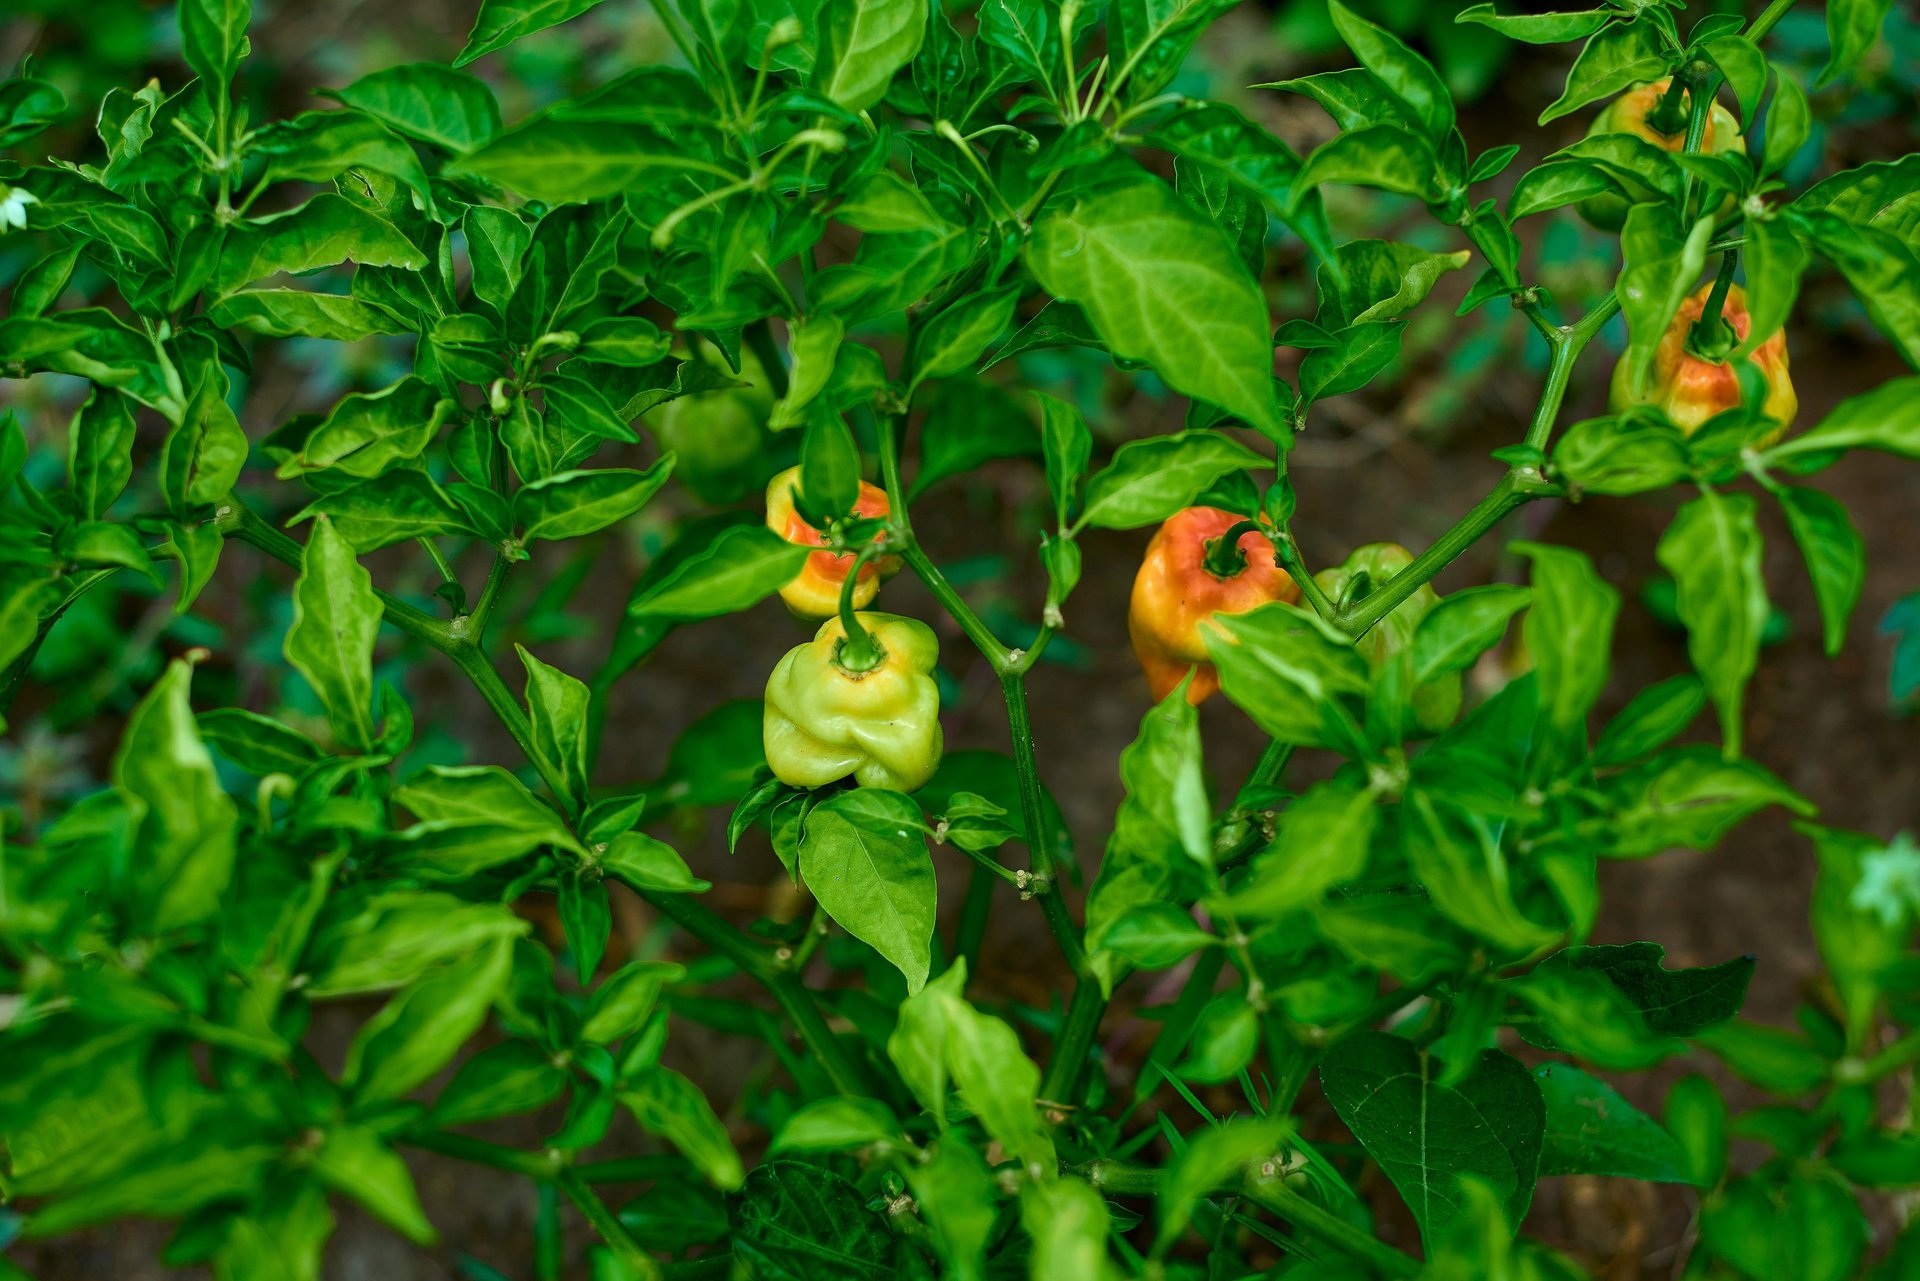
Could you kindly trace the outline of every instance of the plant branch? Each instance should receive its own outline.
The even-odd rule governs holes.
[[[1773,0],[1768,6],[1754,21],[1746,32],[1747,40],[1757,44],[1769,34],[1773,28],[1793,6],[1794,0]]]
[[[777,969],[768,950],[698,901],[686,895],[631,886],[644,900],[706,946],[725,956],[767,988],[795,1026],[803,1041],[840,1091],[856,1094],[874,1094],[873,1086],[845,1052],[822,1016],[811,993],[796,976]],[[536,770],[565,813],[574,814],[578,802],[555,767],[537,751],[528,717],[478,644],[453,636],[446,626],[386,594],[378,593],[386,607],[385,619],[444,653],[468,678]],[[231,495],[220,507],[217,518],[229,536],[237,538],[296,568],[302,563],[301,545],[272,527]]]
[[[1016,773],[1019,781],[1030,867],[1036,878],[1045,878],[1045,886],[1035,886],[1049,927],[1070,967],[1079,975],[1084,967],[1084,951],[1079,932],[1064,901],[1059,873],[1054,860],[1051,835],[1047,823],[1024,675],[1018,672],[1004,672],[1000,677],[1007,710]]]

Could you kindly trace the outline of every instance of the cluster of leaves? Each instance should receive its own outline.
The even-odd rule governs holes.
[[[0,872],[0,1122],[12,1232],[40,1238],[137,1214],[180,1221],[166,1257],[237,1278],[314,1277],[338,1192],[418,1242],[434,1239],[399,1148],[416,1147],[521,1173],[574,1204],[603,1243],[599,1276],[658,1277],[660,1256],[700,1250],[753,1276],[1110,1277],[1168,1264],[1197,1232],[1220,1267],[1314,1276],[1413,1276],[1423,1265],[1374,1237],[1356,1182],[1371,1160],[1414,1211],[1431,1277],[1573,1277],[1574,1265],[1514,1235],[1540,1177],[1581,1173],[1694,1185],[1704,1196],[1700,1264],[1732,1275],[1853,1276],[1868,1244],[1854,1189],[1920,1184],[1920,1142],[1883,1117],[1875,1089],[1920,1055],[1919,986],[1920,852],[1808,824],[1822,873],[1812,910],[1829,980],[1792,1033],[1736,1022],[1753,961],[1669,971],[1656,943],[1593,944],[1598,861],[1709,847],[1762,807],[1813,808],[1740,749],[1741,704],[1768,611],[1751,477],[1783,507],[1836,649],[1859,591],[1864,551],[1841,506],[1800,477],[1857,448],[1920,457],[1920,384],[1868,389],[1811,430],[1776,442],[1757,393],[1689,437],[1650,410],[1555,427],[1572,366],[1618,310],[1637,377],[1713,253],[1744,263],[1757,341],[1779,326],[1816,254],[1838,268],[1899,352],[1920,363],[1920,161],[1866,164],[1787,198],[1781,175],[1809,137],[1805,94],[1759,50],[1785,0],[1751,24],[1711,15],[1684,35],[1666,2],[1521,18],[1478,5],[1460,17],[1524,42],[1586,41],[1550,119],[1669,73],[1688,84],[1697,121],[1724,82],[1761,149],[1757,162],[1603,136],[1555,154],[1491,196],[1519,145],[1470,154],[1440,75],[1400,38],[1332,3],[1332,23],[1360,65],[1275,85],[1326,107],[1339,132],[1305,158],[1233,107],[1167,91],[1223,2],[998,0],[952,16],[926,0],[660,4],[684,66],[646,66],[506,127],[487,84],[457,68],[597,3],[486,0],[455,63],[391,67],[335,91],[339,107],[254,125],[233,88],[248,52],[245,0],[180,0],[185,85],[108,94],[91,162],[0,163],[0,216],[26,246],[0,325],[0,374],[77,380],[63,451],[33,448],[12,416],[0,431],[0,688],[8,706],[78,601],[127,576],[175,583],[174,608],[190,612],[234,541],[297,569],[281,651],[319,709],[309,730],[239,707],[192,707],[193,653],[172,662],[126,719],[108,788],[7,837]],[[757,707],[726,705],[683,736],[656,786],[594,787],[607,690],[676,628],[738,614],[792,580],[810,553],[740,510],[688,519],[644,571],[600,668],[585,681],[518,649],[525,689],[511,693],[487,649],[504,587],[535,543],[594,538],[628,520],[699,459],[643,450],[634,421],[681,398],[730,396],[756,367],[768,386],[768,466],[798,457],[801,507],[843,549],[884,533],[1002,680],[1013,754],[954,753],[925,790],[792,789],[760,773]],[[1230,803],[1216,807],[1184,691],[1149,711],[1119,766],[1127,791],[1078,926],[1063,898],[1075,855],[1038,774],[1023,685],[1068,619],[1085,529],[1148,527],[1198,499],[1265,522],[1308,597],[1221,621],[1208,640],[1225,692],[1274,742]],[[1477,252],[1485,264],[1461,311],[1506,297],[1550,348],[1536,418],[1490,498],[1399,576],[1325,596],[1299,565],[1285,451],[1312,410],[1393,365],[1410,314]],[[1636,494],[1695,484],[1661,545],[1698,672],[1652,686],[1592,735],[1620,601],[1581,554],[1527,543],[1532,582],[1463,590],[1409,623],[1394,608],[1514,508],[1539,497]],[[913,541],[910,497],[997,456],[1039,456],[1050,496],[1045,613],[1018,650],[1000,641]],[[937,936],[933,841],[1036,899],[1080,979],[1066,1010],[986,1012],[967,997],[987,899],[971,897],[951,946]],[[813,922],[738,930],[700,901],[709,885],[641,822],[731,804],[730,841],[756,827],[821,908]],[[421,761],[408,700],[373,674],[382,622],[463,674],[525,752],[525,770]],[[1190,401],[1183,431],[1124,443],[1105,460],[1073,403],[1003,390],[1029,354],[1057,347],[1153,374]],[[1619,284],[1570,325],[1522,277],[1521,220],[1604,193],[1629,199]],[[387,343],[411,370],[250,440],[237,410],[262,350],[292,340]],[[671,1016],[767,1043],[787,1077],[749,1100],[771,1155],[749,1172],[702,1086],[663,1064]],[[1131,972],[1187,968],[1125,1106],[1089,1046],[1106,1002]],[[1319,187],[1368,184],[1418,201],[1471,246],[1449,253],[1334,235]],[[1711,1085],[1689,1077],[1657,1123],[1592,1072],[1640,1071],[1697,1045],[1783,1101],[1731,1118]],[[1420,728],[1422,696],[1500,646],[1518,617],[1531,670],[1434,736]],[[699,959],[608,966],[612,880],[706,946]],[[1317,312],[1276,325],[1260,288],[1275,223],[1316,259]],[[19,148],[67,112],[30,66],[0,89],[0,146]],[[414,545],[445,577],[431,597],[381,591],[360,557]],[[1886,4],[1831,3],[1832,79],[1867,51]],[[564,1103],[538,1150],[505,1148],[460,1131]],[[673,1152],[637,1161],[580,1162],[623,1113]],[[1316,1143],[1292,1117],[1314,1074],[1357,1147]],[[884,522],[851,516],[868,457],[893,503]],[[556,902],[562,953],[536,940],[516,904]],[[1280,782],[1292,754],[1334,763],[1297,796]],[[1164,1084],[1198,1119],[1133,1120]],[[1246,1114],[1216,1118],[1193,1086],[1239,1087]],[[1766,1142],[1776,1159],[1730,1174],[1730,1138]],[[318,1046],[321,1017],[355,1028],[338,1066]],[[1724,745],[1677,742],[1712,703]],[[471,595],[450,566],[471,551],[491,563]],[[651,1181],[617,1216],[596,1185]],[[779,1016],[721,986],[740,975],[767,989]],[[1293,382],[1273,376],[1276,343],[1303,353]],[[902,437],[917,422],[919,471],[902,483]],[[1044,1073],[1018,1028],[1052,1033]],[[1154,1197],[1152,1229],[1113,1198]],[[860,984],[802,982],[818,961]]]

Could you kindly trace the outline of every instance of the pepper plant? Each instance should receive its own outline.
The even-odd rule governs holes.
[[[23,734],[87,611],[141,591],[193,621],[211,583],[264,577],[288,605],[265,636],[194,630],[118,725],[108,787],[6,812],[0,867],[0,1245],[16,1260],[136,1217],[177,1223],[164,1259],[244,1280],[317,1277],[342,1198],[424,1247],[438,1239],[406,1153],[497,1167],[540,1188],[535,1240],[513,1275],[808,1277],[1576,1277],[1577,1263],[1519,1232],[1539,1180],[1575,1174],[1643,1180],[1699,1209],[1687,1277],[1914,1276],[1920,1245],[1874,1193],[1920,1182],[1908,1095],[1920,1043],[1920,854],[1908,836],[1848,832],[1742,751],[1742,706],[1769,613],[1762,554],[1801,557],[1834,651],[1862,585],[1863,542],[1817,474],[1849,450],[1920,457],[1920,380],[1857,386],[1819,422],[1797,422],[1784,337],[1803,276],[1837,271],[1898,355],[1920,364],[1920,157],[1892,158],[1790,184],[1812,124],[1807,88],[1767,59],[1784,0],[1749,18],[1649,0],[1526,17],[1479,4],[1459,15],[1518,43],[1579,46],[1543,124],[1590,112],[1596,130],[1513,175],[1523,141],[1465,139],[1441,78],[1396,34],[1329,4],[1355,66],[1255,89],[1312,99],[1331,120],[1311,149],[1178,87],[1186,55],[1232,0],[1002,0],[945,11],[927,0],[658,0],[676,53],[507,124],[473,64],[597,1],[486,0],[453,61],[395,66],[328,90],[335,103],[278,120],[251,111],[247,0],[179,0],[184,79],[110,92],[82,153],[32,159],[42,131],[79,113],[28,65],[0,88],[0,244],[8,280],[0,371],[33,393],[0,429],[0,699]],[[1394,366],[1408,320],[1452,271],[1471,274],[1457,310],[1529,330],[1546,369],[1525,435],[1496,453],[1486,497],[1418,553],[1375,544],[1335,566],[1307,564],[1299,533],[1332,493],[1295,493],[1286,464],[1296,433]],[[1820,876],[1810,908],[1826,972],[1788,1029],[1738,1019],[1754,958],[1671,969],[1659,941],[1596,939],[1597,863],[1705,848],[1762,808],[1795,813]],[[1099,850],[1074,849],[1052,796],[1028,692],[1075,621],[1085,531],[1160,527],[1133,602],[1143,716],[1116,764],[1127,793]],[[1530,579],[1435,592],[1435,574],[1529,503],[1673,495],[1660,547],[1696,672],[1650,685],[1597,725],[1620,596],[1576,550],[1519,541]],[[610,692],[667,688],[650,656],[674,631],[733,628],[794,628],[761,707],[697,722],[658,787],[611,774],[602,745],[658,730],[608,716]],[[920,542],[912,508],[929,486],[1004,455],[1027,459],[1047,492],[1045,532],[1011,551],[1034,615],[990,620]],[[566,671],[528,647],[571,585],[539,582],[554,543],[613,539],[645,518],[655,547],[594,670]],[[1620,233],[1617,283],[1559,299],[1532,282],[1527,237],[1576,208]],[[970,985],[990,913],[1053,936],[1065,980],[1056,1003],[1025,1007]],[[1180,397],[1185,423],[1108,449],[1050,357]],[[814,907],[745,920],[682,857],[702,809],[724,818],[732,878],[794,882]],[[332,403],[258,404],[250,371],[287,350],[382,354]],[[1438,250],[1340,233],[1321,190],[1378,187],[1432,218]],[[1006,751],[942,753],[941,705],[983,664],[1005,697]],[[1215,691],[1270,739],[1245,781],[1221,790],[1206,767],[1197,701]],[[1628,1074],[1704,1050],[1771,1100],[1737,1112],[1698,1074],[1653,1105]],[[1173,997],[1137,1062],[1095,1049],[1109,1003],[1138,1006],[1151,973]],[[1886,0],[1829,0],[1831,93],[1872,46]],[[279,712],[232,679],[245,650],[296,675],[303,716]],[[457,760],[449,702],[494,716],[519,754]],[[1609,413],[1567,422],[1575,369],[1618,361]],[[1318,309],[1282,315],[1262,287],[1286,263],[1311,268]],[[765,1045],[746,1085],[688,1033]],[[939,607],[924,619],[884,614],[896,569]],[[655,928],[613,939],[614,907],[636,895]],[[401,688],[430,669],[463,693],[410,702]],[[1495,693],[1461,676],[1496,648],[1509,655]],[[1764,506],[1782,513],[1792,544],[1763,548]]]

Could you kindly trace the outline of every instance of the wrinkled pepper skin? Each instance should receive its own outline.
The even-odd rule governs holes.
[[[774,402],[763,368],[750,352],[742,355],[741,377],[748,385],[676,398],[663,406],[648,420],[661,449],[676,453],[674,476],[697,498],[710,505],[726,505],[747,497],[764,484],[776,455],[772,433],[767,424]]]
[[[1410,648],[1419,622],[1441,599],[1430,583],[1424,584],[1354,643],[1356,648],[1376,671],[1396,655]],[[1414,560],[1414,556],[1399,544],[1375,543],[1355,549],[1341,565],[1324,569],[1314,576],[1316,582],[1332,601],[1340,605],[1355,575],[1365,571],[1376,590]],[[1462,673],[1453,671],[1414,689],[1411,700],[1415,729],[1424,734],[1436,734],[1450,727],[1458,715],[1462,700]]]
[[[1637,86],[1621,95],[1599,113],[1588,130],[1588,138],[1617,132],[1630,134],[1667,151],[1677,153],[1684,149],[1685,131],[1670,135],[1661,133],[1646,122],[1667,91],[1671,80],[1665,79]],[[1658,194],[1637,181],[1612,175],[1628,189],[1630,198],[1608,193],[1579,202],[1577,210],[1595,229],[1617,233],[1623,228],[1630,204],[1659,198]],[[1738,121],[1728,109],[1716,102],[1711,106],[1700,150],[1706,155],[1746,154],[1746,143]],[[1729,196],[1716,216],[1723,218],[1732,211],[1734,201]]]
[[[852,554],[812,553],[799,574],[779,592],[793,614],[806,619],[823,619],[836,613],[843,584],[855,558]],[[826,536],[806,522],[795,507],[794,496],[800,485],[800,467],[796,466],[777,474],[766,489],[766,526],[790,543],[824,545]],[[853,603],[856,610],[872,602],[882,581],[897,571],[900,563],[897,557],[875,557],[862,566],[854,590]],[[862,480],[854,511],[858,516],[880,518],[889,514],[889,503],[884,490]]]
[[[1248,531],[1236,543],[1246,559],[1245,567],[1229,578],[1218,577],[1204,566],[1208,543],[1220,538],[1242,517],[1214,507],[1189,507],[1168,518],[1151,539],[1133,586],[1128,617],[1130,639],[1156,702],[1166,697],[1192,669],[1196,669],[1187,697],[1196,706],[1220,688],[1217,670],[1209,661],[1199,625],[1217,613],[1240,614],[1272,601],[1295,602],[1300,598],[1297,584],[1276,564],[1272,544],[1263,533]]]
[[[1617,414],[1639,405],[1657,406],[1688,436],[1716,414],[1739,405],[1743,391],[1734,365],[1706,360],[1689,350],[1689,333],[1703,315],[1712,286],[1703,286],[1684,302],[1658,344],[1648,385],[1643,395],[1634,395],[1628,361],[1623,357],[1615,366],[1610,384],[1609,412]],[[1761,442],[1768,445],[1784,434],[1798,412],[1798,400],[1790,375],[1784,332],[1777,332],[1758,345],[1749,358],[1763,373],[1768,391],[1760,410],[1781,425]],[[1750,332],[1751,320],[1741,287],[1730,286],[1720,312],[1743,343]]]
[[[885,653],[882,662],[867,671],[849,672],[835,661],[846,632],[839,617],[828,619],[811,640],[790,650],[776,666],[766,686],[763,736],[766,760],[776,777],[795,787],[815,788],[852,776],[858,785],[910,792],[924,785],[938,768],[943,748],[938,689],[931,674],[937,658],[937,640],[932,630],[918,620],[876,612],[855,615]]]

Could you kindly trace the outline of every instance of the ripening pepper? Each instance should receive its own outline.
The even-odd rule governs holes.
[[[840,617],[828,618],[813,638],[789,651],[776,666],[766,686],[763,736],[766,760],[775,776],[794,787],[819,787],[851,775],[859,785],[912,792],[927,783],[939,765],[943,744],[937,687],[931,673],[937,658],[937,640],[932,630],[918,620],[877,612],[853,615],[879,652],[862,671],[842,649],[848,633]]]
[[[807,619],[825,618],[837,612],[842,587],[856,557],[849,553],[818,552],[809,555],[801,572],[779,592],[792,613]],[[766,489],[766,526],[788,542],[823,546],[828,540],[799,514],[793,497],[800,484],[800,467],[796,466],[777,474]],[[853,607],[861,609],[874,599],[882,580],[899,570],[899,558],[880,555],[861,566],[854,588]],[[888,516],[890,506],[884,490],[862,480],[854,510],[857,516],[876,518]]]
[[[1625,356],[1617,363],[1611,379],[1609,410],[1616,415],[1640,404],[1658,407],[1688,436],[1716,414],[1741,404],[1742,388],[1734,365],[1698,354],[1694,329],[1701,319],[1713,286],[1703,286],[1685,301],[1657,345],[1648,384],[1641,395],[1634,394],[1629,364]],[[1749,357],[1764,375],[1767,391],[1760,411],[1781,425],[1761,442],[1769,445],[1787,430],[1797,413],[1798,399],[1791,380],[1784,332],[1776,332],[1758,345]],[[1752,323],[1740,286],[1729,286],[1720,314],[1736,336],[1735,345],[1746,340]]]
[[[768,422],[774,400],[762,367],[750,351],[742,354],[741,379],[747,384],[675,398],[662,406],[648,420],[661,449],[676,453],[674,477],[703,502],[716,506],[736,502],[757,490],[765,480],[777,456]]]
[[[1150,541],[1133,586],[1128,617],[1132,645],[1156,701],[1165,698],[1193,668],[1197,670],[1188,690],[1189,701],[1198,705],[1219,688],[1218,670],[1209,662],[1199,624],[1217,613],[1240,614],[1272,601],[1298,601],[1299,587],[1276,563],[1273,547],[1267,535],[1251,530],[1240,534],[1235,545],[1239,558],[1216,545],[1242,518],[1226,510],[1195,506],[1169,516]]]
[[[1670,152],[1679,153],[1684,149],[1685,125],[1673,134],[1665,133],[1647,121],[1669,89],[1670,80],[1665,79],[1637,86],[1618,97],[1596,116],[1588,131],[1589,138],[1617,132],[1629,134]],[[1622,230],[1630,204],[1659,199],[1659,194],[1635,179],[1610,171],[1610,175],[1626,189],[1627,195],[1607,193],[1578,202],[1578,212],[1595,228],[1613,233]],[[1711,106],[1700,149],[1704,155],[1746,154],[1746,144],[1738,121],[1728,109],[1716,102]],[[1733,198],[1729,196],[1715,217],[1723,218],[1733,211]]]
[[[1356,548],[1341,565],[1324,569],[1315,575],[1315,581],[1336,605],[1348,604],[1348,597],[1359,589],[1355,578],[1364,571],[1369,590],[1379,588],[1415,559],[1412,554],[1399,544],[1377,543]],[[1430,584],[1423,584],[1355,642],[1355,647],[1376,671],[1411,646],[1419,621],[1439,602],[1440,597]],[[1436,734],[1450,726],[1457,717],[1462,701],[1462,674],[1456,671],[1433,679],[1414,690],[1411,699],[1414,726],[1422,733]]]

